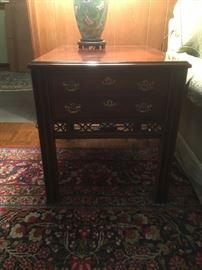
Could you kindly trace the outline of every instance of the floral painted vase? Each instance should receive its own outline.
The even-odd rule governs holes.
[[[79,48],[88,48],[92,47],[96,49],[103,48],[105,47],[105,42],[101,37],[105,24],[107,15],[108,5],[108,0],[74,0],[74,7],[75,15],[78,27],[81,35],[81,40],[77,43],[79,44]]]

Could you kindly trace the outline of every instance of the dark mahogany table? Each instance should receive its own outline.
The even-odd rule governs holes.
[[[55,139],[70,138],[160,138],[160,144],[156,192],[153,199],[160,204],[167,201],[171,164],[174,154],[179,118],[182,100],[186,94],[185,85],[187,70],[190,66],[187,62],[167,62],[163,53],[149,48],[131,47],[108,47],[104,51],[97,50],[87,51],[80,51],[75,47],[60,47],[36,59],[29,65],[31,69],[40,139],[47,196],[47,203],[54,203],[59,201],[58,167],[57,162]]]

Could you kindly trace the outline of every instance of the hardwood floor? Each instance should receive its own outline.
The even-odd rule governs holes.
[[[39,143],[38,130],[35,125],[36,124],[22,123],[0,123],[0,145],[1,147],[18,146],[39,146]]]
[[[34,123],[0,123],[0,147],[39,147],[38,129]],[[158,145],[158,140],[152,139],[143,140],[131,139],[70,139],[66,140],[56,140],[57,147],[96,147],[105,148],[103,147],[110,148],[121,148],[126,147],[141,148],[153,145]]]
[[[38,129],[34,123],[0,123],[0,147],[39,147],[39,142]],[[56,140],[57,147],[97,147],[117,148],[128,147],[141,148],[153,145],[158,145],[158,140],[146,139],[142,140],[132,139],[69,139],[67,140]]]

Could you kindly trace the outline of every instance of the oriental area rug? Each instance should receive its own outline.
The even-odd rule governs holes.
[[[4,71],[0,71],[0,122],[12,122],[10,123],[17,122],[24,123],[36,121],[35,107],[33,94],[31,76],[29,72],[18,72]]]
[[[4,71],[0,71],[0,92],[7,91],[5,92],[12,91],[32,91],[32,87],[31,76],[29,72],[16,72]]]
[[[36,148],[0,148],[0,269],[19,269],[92,270],[153,270],[157,269],[186,270],[190,269],[195,270],[202,269],[202,207],[197,199],[189,182],[178,164],[174,160],[171,176],[168,204],[160,205],[154,203],[153,197],[155,186],[155,177],[157,166],[158,149],[154,147],[142,150],[120,149],[58,149],[58,162],[60,174],[60,191],[61,201],[56,205],[46,205],[46,199],[44,181],[40,150]]]

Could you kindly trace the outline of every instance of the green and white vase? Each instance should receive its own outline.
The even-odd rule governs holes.
[[[81,35],[81,39],[78,43],[80,49],[86,48],[90,48],[97,49],[104,48],[106,43],[101,37],[105,24],[107,16],[108,6],[108,0],[74,0],[74,10],[77,23]]]

